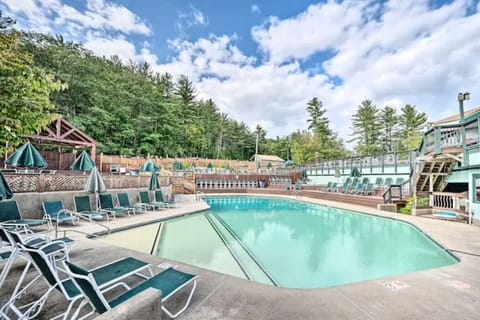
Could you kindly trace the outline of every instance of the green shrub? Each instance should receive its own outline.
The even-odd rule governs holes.
[[[399,213],[404,214],[410,214],[412,213],[412,209],[414,198],[415,197],[410,197],[407,201],[405,207],[401,208],[399,211]]]

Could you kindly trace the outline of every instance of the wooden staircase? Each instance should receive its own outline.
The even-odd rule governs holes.
[[[447,157],[436,157],[422,160],[420,169],[415,180],[415,188],[416,192],[442,192],[446,186],[446,179],[453,169],[456,161],[454,159]]]
[[[179,176],[175,176],[175,175],[171,177],[171,181],[173,186],[173,192],[179,194],[193,194],[196,192],[195,183],[195,176],[193,172],[189,171],[185,171]]]

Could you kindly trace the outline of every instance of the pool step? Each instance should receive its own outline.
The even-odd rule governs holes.
[[[205,216],[232,255],[248,279],[267,284],[273,285],[277,285],[273,279],[264,268],[260,265],[258,261],[248,249],[240,242],[236,236],[216,214],[210,213],[206,213]]]

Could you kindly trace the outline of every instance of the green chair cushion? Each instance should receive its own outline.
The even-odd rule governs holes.
[[[109,303],[112,308],[120,304],[143,291],[149,288],[154,288],[160,290],[162,293],[162,301],[169,297],[169,295],[179,287],[195,278],[197,276],[190,274],[186,273],[170,268],[162,272],[145,281],[136,287],[119,296],[110,302]]]
[[[52,243],[41,250],[47,255],[51,254],[58,251],[65,249],[64,246],[63,246],[59,244],[54,243],[56,242],[52,242]]]
[[[124,214],[128,213],[128,209],[127,208],[123,208],[118,207],[114,208],[107,208],[103,209],[117,214]]]
[[[103,216],[108,214],[107,212],[93,211],[83,211],[78,213],[82,214],[80,215],[91,216]]]
[[[64,237],[60,238],[52,239],[53,243],[55,241],[61,241],[67,243],[72,243],[74,240],[68,237]]]
[[[9,251],[5,252],[0,253],[0,258],[1,260],[5,260],[9,258],[11,254],[11,252]]]
[[[52,220],[55,221],[62,222],[75,220],[79,219],[75,216],[67,215],[65,215],[62,214],[55,217],[51,217]]]
[[[33,226],[41,225],[47,223],[47,221],[42,219],[23,219],[19,220],[14,220],[6,221],[6,223],[15,224],[20,224],[24,225]]]
[[[128,257],[117,261],[113,263],[87,272],[91,272],[96,281],[98,285],[101,285],[115,279],[138,270],[144,268],[149,265],[148,263],[131,257]]]
[[[81,293],[76,285],[73,281],[72,279],[67,279],[62,281],[62,285],[64,286],[66,292],[69,297],[69,298],[73,298],[81,294]]]

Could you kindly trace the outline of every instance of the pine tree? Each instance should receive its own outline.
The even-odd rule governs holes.
[[[424,112],[419,112],[414,105],[406,104],[401,110],[400,120],[400,124],[401,132],[400,131],[401,142],[400,146],[402,151],[408,151],[414,149],[418,147],[421,141],[422,137],[421,131],[427,122],[427,116]]]
[[[383,151],[389,153],[394,152],[394,137],[396,135],[398,128],[399,118],[396,113],[396,109],[388,106],[385,106],[380,112],[381,139],[383,146]]]
[[[352,118],[352,134],[353,138],[348,142],[356,142],[355,150],[359,156],[369,155],[377,153],[382,149],[379,141],[380,131],[380,124],[378,120],[379,109],[369,100],[364,100],[357,108],[356,112]]]

